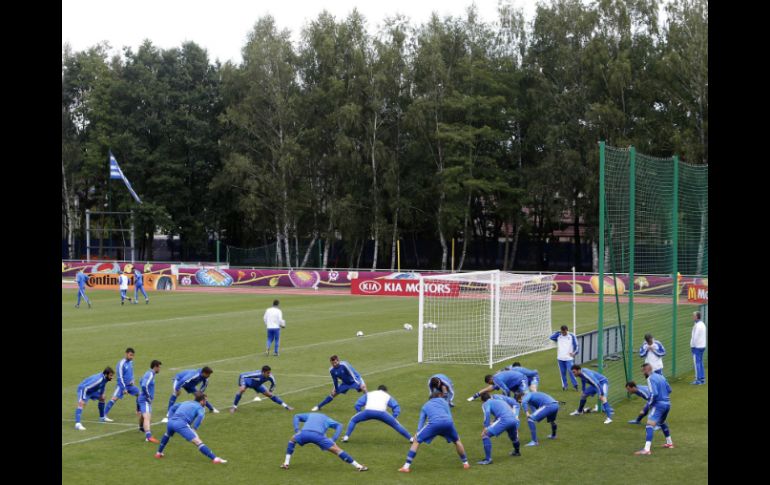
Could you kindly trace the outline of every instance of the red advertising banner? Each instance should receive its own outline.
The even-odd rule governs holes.
[[[708,286],[704,285],[689,285],[688,290],[688,302],[703,303],[708,303]]]
[[[414,296],[419,296],[419,280],[411,279],[353,279],[351,282],[351,294],[362,295]],[[425,285],[425,294],[431,296],[448,297],[459,296],[460,285],[456,282],[430,282]]]

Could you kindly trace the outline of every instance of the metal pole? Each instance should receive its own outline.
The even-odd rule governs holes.
[[[219,265],[220,263],[220,242],[218,234],[217,233],[216,246],[216,264]]]
[[[453,274],[454,270],[455,250],[455,240],[453,237],[451,241],[452,243],[452,247],[451,266],[451,271]]]
[[[91,262],[90,261],[90,210],[88,209],[87,208],[85,212],[86,216],[86,251],[87,261]]]
[[[418,335],[418,363],[423,363],[423,343],[424,331],[423,333],[424,317],[423,313],[424,311],[424,280],[422,276],[420,276],[419,281],[419,294]]]
[[[134,217],[134,213],[132,209],[130,212],[131,221],[130,232],[130,238],[131,260],[132,265],[135,261],[135,238]]]
[[[572,307],[573,311],[573,334],[577,335],[576,334],[576,277],[575,268],[573,265],[572,269],[573,279],[572,291],[573,295],[573,303]]]
[[[627,376],[630,378],[633,374],[633,359],[631,353],[633,346],[634,301],[635,257],[635,225],[636,213],[635,209],[636,171],[636,154],[635,147],[631,145],[630,150],[629,197],[629,226],[630,230],[629,239],[629,301],[628,313],[627,350],[629,355],[626,361]]]
[[[599,278],[598,286],[599,294],[598,321],[598,372],[601,373],[603,369],[604,343],[604,324],[603,320],[604,312],[604,276],[605,270],[604,266],[605,252],[605,154],[605,142],[600,140],[600,169],[599,192]]]
[[[672,319],[672,349],[673,353],[672,366],[672,377],[676,377],[677,361],[676,345],[677,339],[677,329],[679,286],[678,261],[678,211],[679,159],[676,155],[673,157],[674,165],[673,198],[672,221],[673,244],[672,251],[672,278],[673,282],[672,287],[673,306]]]
[[[490,291],[490,302],[489,306],[490,310],[489,353],[489,364],[490,370],[493,366],[493,351],[494,337],[495,309],[494,298],[495,300],[494,281],[494,275],[490,275],[490,283],[489,287]]]

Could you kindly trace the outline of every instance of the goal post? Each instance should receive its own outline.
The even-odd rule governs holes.
[[[552,344],[548,338],[551,332],[551,297],[554,275],[527,275],[508,273],[495,270],[468,273],[427,276],[421,277],[419,287],[418,344],[418,362],[437,362],[463,364],[487,365],[491,368],[494,364],[517,356],[551,348]]]

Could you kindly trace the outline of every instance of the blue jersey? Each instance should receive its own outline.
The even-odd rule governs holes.
[[[138,287],[142,287],[143,285],[143,274],[137,270],[134,272],[135,280],[135,286]]]
[[[193,427],[193,428],[197,430],[205,416],[204,406],[203,406],[198,402],[193,400],[175,404],[169,410],[170,421],[175,420],[180,420]]]
[[[145,373],[140,382],[141,396],[147,401],[151,403],[154,398],[155,384],[155,372],[151,369]]]
[[[549,404],[558,404],[558,401],[549,395],[545,393],[541,392],[532,392],[525,395],[522,399],[521,406],[532,411]]]
[[[195,386],[199,383],[203,383],[202,384],[198,391],[204,392],[208,383],[208,379],[203,376],[201,372],[203,368],[182,371],[175,375],[176,387],[177,389],[183,387],[189,388]]]
[[[108,381],[106,377],[103,373],[98,373],[87,378],[80,383],[78,387],[84,390],[84,394],[98,394],[100,395],[104,393],[104,390]]]
[[[88,280],[88,276],[84,273],[82,272],[78,272],[76,276],[76,281],[77,283],[80,288],[84,288],[85,287]]]
[[[646,386],[640,385],[636,387],[637,391],[632,394],[634,394],[645,400],[649,400],[650,396],[650,390],[648,386]]]
[[[396,418],[400,415],[400,406],[396,400],[391,396],[387,402],[387,406],[391,408],[393,417]],[[369,393],[366,393],[358,399],[354,406],[357,412],[360,412],[362,408],[364,408],[367,402],[367,397]],[[370,391],[373,392],[385,392],[383,391]]]
[[[269,390],[272,392],[276,384],[275,379],[271,373],[266,379],[262,374],[262,370],[254,370],[256,371],[241,373],[239,376],[239,386],[245,386],[246,379],[252,379],[256,387],[262,386],[265,382],[270,382],[270,386]]]
[[[595,387],[599,389],[602,384],[608,384],[608,379],[603,375],[597,372],[586,369],[581,369],[581,376],[580,376],[582,383],[582,389],[585,390],[586,383]]]
[[[418,429],[422,428],[426,420],[430,423],[447,422],[453,422],[453,420],[448,402],[443,398],[431,398],[422,406],[418,425]]]
[[[123,358],[118,363],[116,367],[116,377],[117,385],[122,388],[126,388],[133,380],[133,361]]]
[[[531,384],[534,378],[539,378],[539,374],[537,370],[532,370],[519,366],[513,367],[515,366],[509,366],[505,368],[504,367],[503,371],[513,370],[518,372],[522,374],[526,377],[529,384]]]
[[[507,394],[517,390],[526,391],[527,383],[527,378],[520,372],[513,370],[509,370],[507,371],[503,371],[493,376],[493,382],[496,389],[501,389]]]
[[[332,438],[333,441],[336,441],[342,431],[342,425],[322,413],[302,413],[294,416],[293,423],[295,433],[300,431],[299,424],[301,422],[305,423],[302,427],[302,431],[310,431],[319,433],[325,435],[328,428],[335,428],[335,433]]]
[[[490,399],[482,404],[482,409],[484,413],[484,427],[489,427],[491,415],[500,420],[506,422],[518,421],[519,406],[516,401],[506,396],[494,396],[506,399]]]
[[[338,390],[338,379],[342,381],[343,384],[352,385],[360,385],[362,381],[360,374],[346,361],[340,361],[339,366],[336,368],[332,365],[329,370],[333,381],[335,392]]]
[[[660,402],[670,403],[670,399],[669,395],[672,391],[670,386],[665,377],[657,373],[653,373],[647,378],[650,394],[649,401],[651,405]]]

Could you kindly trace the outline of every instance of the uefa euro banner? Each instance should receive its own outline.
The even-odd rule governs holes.
[[[377,295],[400,296],[419,296],[419,280],[413,279],[354,279],[351,283],[351,293],[358,295]],[[460,284],[456,282],[439,282],[441,283],[426,282],[425,287],[425,294],[430,296],[447,297],[454,297],[459,296]]]

